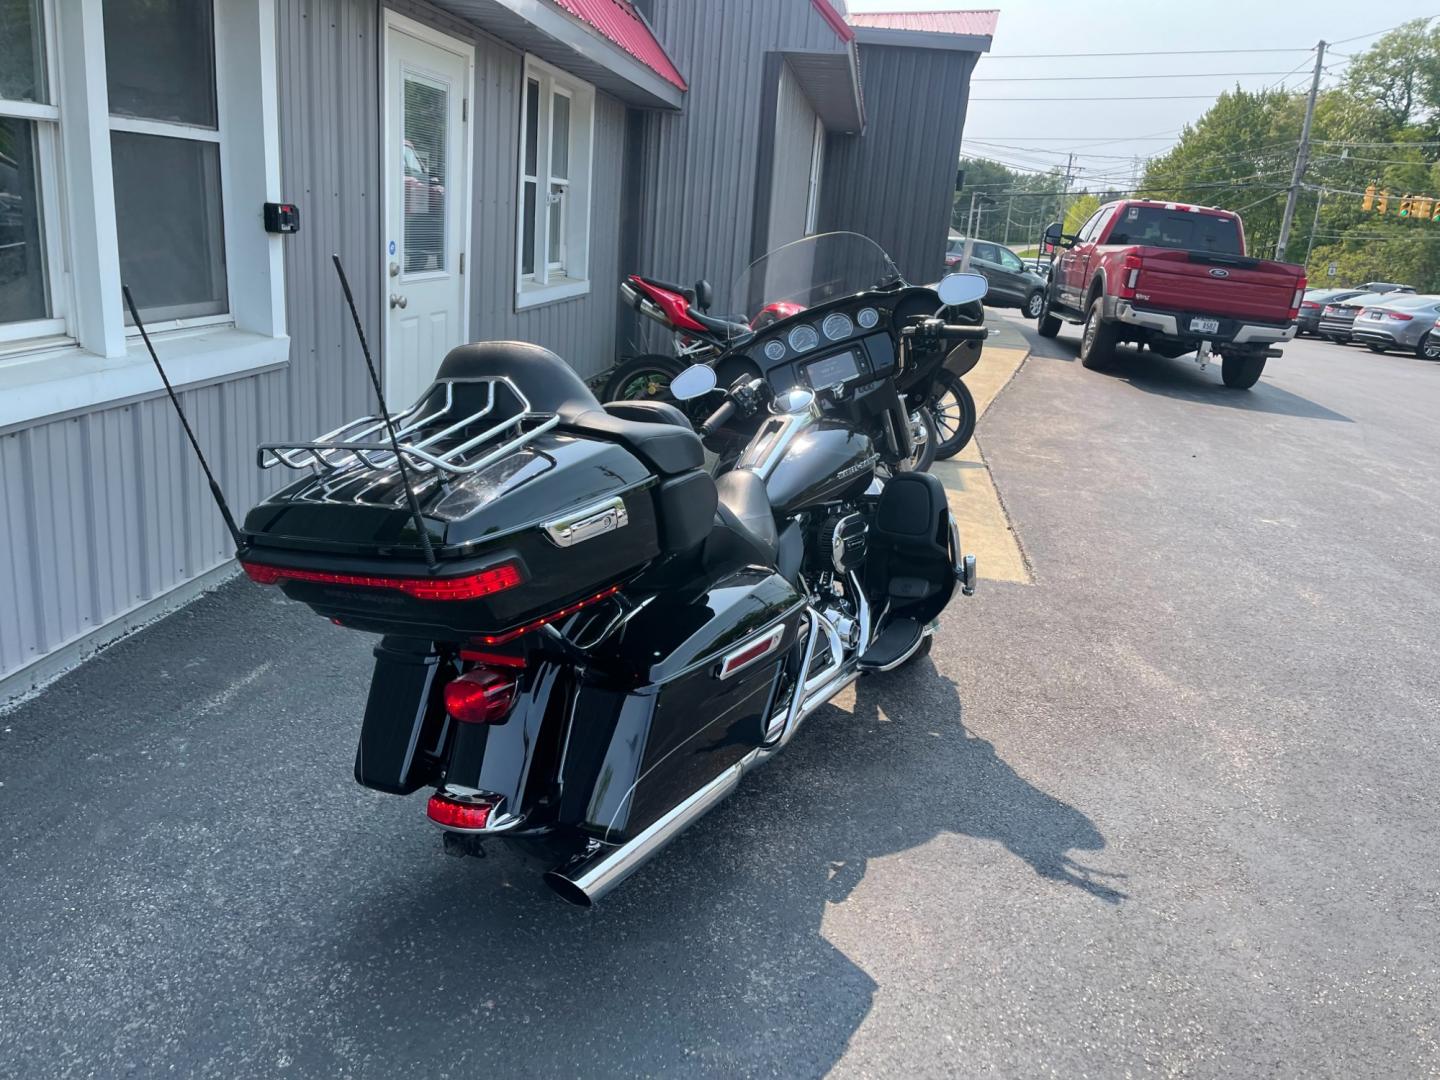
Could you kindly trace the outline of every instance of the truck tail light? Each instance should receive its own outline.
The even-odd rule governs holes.
[[[1133,299],[1140,272],[1142,267],[1142,260],[1140,256],[1133,254],[1127,254],[1124,259],[1120,270],[1119,292],[1120,298]]]
[[[1290,320],[1296,318],[1302,305],[1305,291],[1308,283],[1306,277],[1301,277],[1298,282],[1290,307],[1289,316]]]

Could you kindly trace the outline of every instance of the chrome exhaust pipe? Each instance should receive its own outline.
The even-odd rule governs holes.
[[[593,841],[582,851],[567,862],[547,872],[543,879],[563,900],[581,907],[591,906],[646,862],[678,834],[731,793],[751,762],[758,757],[759,751],[752,751],[746,758],[730,767],[668,812],[628,842],[616,845]]]

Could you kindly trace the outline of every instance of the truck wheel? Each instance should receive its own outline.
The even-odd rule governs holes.
[[[1235,389],[1249,389],[1257,383],[1266,364],[1266,358],[1262,356],[1232,356],[1222,357],[1222,378],[1225,386]]]
[[[1039,313],[1037,329],[1039,336],[1046,338],[1053,338],[1057,336],[1062,324],[1060,319],[1051,313],[1049,289],[1043,295],[1041,309]]]
[[[1082,364],[1086,369],[1097,370],[1104,369],[1113,359],[1118,336],[1115,326],[1103,317],[1103,298],[1097,297],[1091,305],[1083,330],[1079,355]]]
[[[1434,337],[1428,333],[1421,340],[1416,349],[1418,358],[1429,360],[1440,360],[1440,338]]]
[[[1037,319],[1041,316],[1045,306],[1045,295],[1043,290],[1036,290],[1027,297],[1024,306],[1024,312],[1028,318]]]

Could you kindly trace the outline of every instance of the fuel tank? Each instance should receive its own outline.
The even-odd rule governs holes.
[[[805,507],[863,492],[871,482],[878,459],[871,438],[838,421],[818,420],[791,441],[766,479],[766,491],[778,517],[789,515]]]

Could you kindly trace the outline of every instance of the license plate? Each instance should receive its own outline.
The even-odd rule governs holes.
[[[1366,316],[1366,318],[1373,321],[1382,321],[1385,317],[1383,313],[1372,313]]]
[[[1197,318],[1191,319],[1189,328],[1191,332],[1203,334],[1210,333],[1218,333],[1220,324],[1218,319],[1210,318]]]

